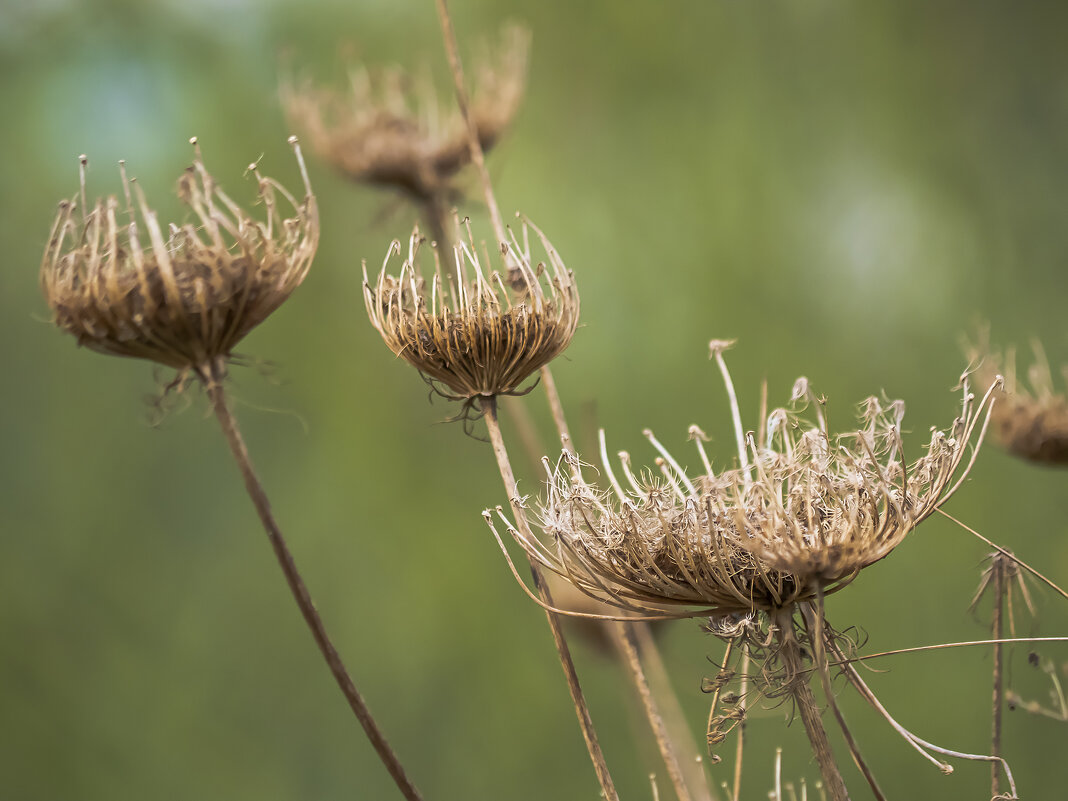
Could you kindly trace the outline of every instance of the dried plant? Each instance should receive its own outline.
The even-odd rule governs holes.
[[[582,591],[627,610],[654,610],[665,605],[687,607],[682,614],[772,611],[839,590],[852,581],[863,568],[886,557],[914,527],[950,498],[965,477],[980,443],[992,390],[977,402],[964,379],[961,414],[946,431],[935,430],[924,454],[908,466],[903,460],[900,427],[905,405],[871,398],[864,403],[859,430],[832,439],[817,402],[815,424],[803,420],[800,405],[814,398],[804,378],[795,383],[792,409],[777,409],[768,414],[761,442],[743,436],[738,408],[721,353],[728,343],[714,341],[711,355],[720,361],[730,395],[739,446],[739,467],[715,473],[701,443],[702,431],[691,427],[705,470],[692,479],[648,430],[645,434],[660,453],[655,470],[634,471],[629,454],[620,453],[623,484],[617,478],[602,437],[601,463],[610,488],[601,488],[585,480],[581,463],[568,452],[551,469],[546,461],[549,489],[538,510],[545,541],[525,537],[511,525],[509,530],[528,554],[548,569],[570,580]]]
[[[573,276],[542,232],[529,222],[523,222],[522,245],[513,234],[502,255],[502,270],[489,270],[489,255],[484,250],[482,259],[468,226],[468,241],[455,245],[450,264],[442,265],[439,250],[433,247],[434,272],[428,282],[420,262],[420,250],[425,241],[416,228],[409,240],[408,254],[396,276],[387,274],[391,258],[402,249],[399,241],[392,242],[377,281],[371,284],[364,265],[364,295],[370,320],[393,352],[413,365],[446,398],[468,401],[484,397],[520,394],[523,381],[566,349],[578,325],[579,297]],[[534,229],[548,263],[533,260],[528,229]]]
[[[454,194],[453,178],[470,160],[465,121],[453,103],[441,100],[429,76],[419,80],[401,69],[376,70],[361,67],[351,70],[348,91],[316,87],[309,82],[286,81],[282,87],[282,101],[292,125],[304,131],[315,153],[352,180],[402,189],[420,203]],[[499,140],[517,111],[525,89],[530,33],[520,26],[508,25],[501,31],[498,48],[477,65],[471,112],[482,149],[489,149]]]
[[[61,203],[41,267],[41,285],[57,326],[76,337],[80,344],[102,353],[148,359],[179,369],[209,372],[228,359],[237,343],[284,302],[307,274],[319,237],[318,211],[295,137],[293,143],[304,180],[305,196],[299,203],[281,184],[259,173],[255,163],[248,168],[257,178],[259,199],[265,209],[265,220],[254,220],[223,191],[204,166],[198,146],[194,162],[178,181],[178,197],[193,211],[194,221],[168,226],[167,236],[136,181],[127,179],[121,162],[128,222],[120,222],[119,200],[114,196],[98,199],[90,209],[86,200],[86,156],[81,158],[81,192],[75,199]],[[282,213],[279,198],[291,208],[291,217]]]
[[[306,276],[319,239],[318,211],[297,140],[291,137],[307,193],[300,204],[277,182],[259,174],[256,163],[248,167],[258,180],[259,198],[266,209],[266,221],[254,221],[222,191],[205,168],[194,137],[195,161],[178,182],[178,197],[192,209],[198,224],[170,225],[167,241],[138,184],[133,187],[139,201],[135,210],[124,166],[120,161],[129,223],[119,225],[117,198],[98,199],[90,212],[86,199],[86,157],[81,157],[81,191],[78,199],[62,202],[43,260],[40,282],[58,327],[76,336],[80,344],[103,353],[149,359],[179,370],[183,376],[191,371],[202,383],[291,592],[340,690],[406,801],[421,801],[421,797],[378,727],[329,636],[273,514],[227,400],[223,382],[234,345],[279,307]],[[292,207],[295,216],[283,219],[276,201],[279,194]],[[141,243],[141,226],[148,230],[148,250]]]
[[[977,375],[986,377],[999,373],[1005,376],[1005,382],[993,415],[994,429],[998,439],[1008,451],[1027,460],[1048,465],[1068,465],[1068,396],[1063,392],[1056,391],[1050,366],[1040,342],[1032,341],[1034,360],[1028,369],[1026,382],[1017,379],[1015,349],[1011,348],[1002,351],[990,347],[988,333],[983,331],[975,344],[967,345],[968,356],[977,364]],[[1068,365],[1062,369],[1063,380],[1068,386]]]

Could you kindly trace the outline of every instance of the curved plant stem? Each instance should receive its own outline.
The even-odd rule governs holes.
[[[829,743],[826,731],[822,725],[821,716],[809,683],[809,678],[803,667],[802,650],[797,638],[791,613],[787,610],[780,613],[778,622],[780,633],[780,655],[784,665],[791,674],[790,692],[807,734],[827,792],[832,801],[848,801],[849,797]]]
[[[329,637],[280,530],[271,511],[268,499],[253,469],[245,443],[227,402],[222,381],[222,368],[217,366],[202,372],[202,379],[221,428],[242,475],[248,493],[259,516],[291,592],[313,636],[337,683],[375,750],[403,795],[409,801],[421,801],[421,795],[406,774],[401,764],[374,720],[365,702],[355,686]]]
[[[639,647],[632,627],[643,623],[631,624],[620,622],[614,622],[609,624],[613,638],[631,675],[632,680],[637,690],[662,758],[679,801],[691,801],[691,795],[686,783],[680,763],[656,701],[650,688],[639,654]]]
[[[1002,612],[1005,587],[1006,558],[999,554],[992,560],[994,604],[992,622],[992,637],[995,642],[993,649],[993,676],[991,742],[991,756],[1001,759],[1001,750],[1002,709],[1004,692],[1002,671],[1003,667],[1003,646],[999,641],[1003,634],[1003,621]],[[991,762],[991,790],[992,798],[1000,797],[1000,766],[998,762]]]
[[[741,717],[736,747],[732,794],[732,801],[739,801],[742,775],[743,757],[747,722],[746,717],[746,697],[748,690],[748,673],[750,660],[748,643],[742,642],[742,657],[739,669],[740,676],[739,699],[738,706]]]
[[[454,81],[458,106],[468,128],[468,143],[473,162],[478,173],[495,233],[498,239],[498,246],[507,242],[507,236],[485,164],[484,155],[475,122],[470,113],[468,97],[464,83],[462,64],[460,59],[455,35],[445,0],[435,0],[447,55]]]
[[[829,636],[824,616],[823,597],[817,584],[815,588],[817,604],[803,604],[801,608],[810,634],[817,671],[819,675],[827,702],[837,721],[855,764],[863,775],[877,801],[886,801],[886,797],[882,791],[872,771],[863,756],[856,741],[834,696],[828,665],[824,638]]]
[[[546,609],[546,614],[587,748],[606,801],[618,801],[618,797],[599,743],[562,628],[560,618],[554,613]],[[499,468],[516,522],[525,536],[532,537],[501,433],[497,412],[496,397],[482,396],[479,400]],[[538,594],[544,603],[551,606],[553,602],[547,583],[536,562],[531,559],[530,564],[534,584]]]

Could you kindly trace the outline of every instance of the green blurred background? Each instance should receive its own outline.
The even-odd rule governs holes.
[[[554,372],[582,444],[603,424],[613,445],[651,462],[644,426],[692,466],[687,425],[703,425],[719,464],[729,464],[733,444],[723,387],[706,355],[710,337],[740,339],[728,358],[751,427],[763,378],[778,405],[801,373],[828,397],[832,427],[849,428],[856,401],[879,391],[905,399],[914,457],[932,425],[947,426],[958,409],[959,335],[990,319],[995,343],[1042,338],[1055,364],[1068,360],[1065,180],[1068,175],[1068,5],[1039,3],[809,0],[534,3],[455,1],[453,14],[466,53],[511,17],[534,28],[529,94],[510,134],[489,159],[502,205],[537,220],[578,276],[584,324]],[[432,2],[193,0],[6,1],[0,9],[0,240],[5,257],[0,276],[0,796],[6,799],[370,799],[399,797],[334,687],[287,592],[214,422],[195,393],[157,429],[145,422],[161,379],[148,364],[84,353],[50,326],[36,272],[57,201],[77,191],[77,155],[91,156],[90,193],[117,191],[116,160],[125,158],[164,218],[181,212],[170,191],[199,135],[207,165],[241,204],[255,192],[241,174],[250,160],[291,186],[298,180],[276,94],[281,52],[323,81],[341,78],[339,50],[348,45],[370,63],[430,64],[447,84]],[[442,420],[454,412],[385,349],[364,316],[359,260],[377,265],[391,238],[407,236],[414,214],[394,197],[346,182],[316,160],[310,166],[323,213],[321,249],[304,287],[241,347],[276,368],[234,370],[233,391],[255,462],[321,611],[372,707],[427,799],[597,798],[597,791],[542,614],[514,586],[479,512],[505,500],[488,446]],[[968,613],[986,549],[943,519],[932,519],[828,606],[835,625],[863,627],[872,650],[983,637],[990,606]],[[1064,582],[1068,577],[1068,474],[1014,462],[990,444],[949,510]],[[939,745],[976,753],[988,748],[990,653],[964,649],[884,659],[870,681],[900,721]],[[611,767],[625,799],[651,799],[648,772],[662,772],[617,668],[581,640],[574,648]],[[841,703],[890,798],[987,798],[987,765],[958,762],[955,776],[943,777],[846,690]],[[1068,726],[1017,711],[1006,716],[1005,748],[1024,798],[1059,798],[1067,779]],[[755,714],[750,723],[744,798],[765,798],[778,745],[787,779],[816,778],[800,723],[785,729],[782,708]],[[698,688],[723,649],[692,620],[667,625],[661,642],[698,739],[709,701]],[[1065,604],[1038,590],[1039,624],[1018,614],[1018,634],[1064,634]],[[1047,687],[1017,648],[1009,675],[1024,695],[1043,698]],[[842,749],[847,781],[858,799],[868,794]],[[525,399],[548,434],[542,394]],[[1043,651],[1064,664],[1068,649]]]

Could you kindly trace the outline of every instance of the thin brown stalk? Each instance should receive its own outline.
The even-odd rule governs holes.
[[[562,628],[561,621],[555,613],[546,609],[546,614],[587,748],[606,801],[618,801],[618,797],[599,743]],[[502,435],[498,419],[496,397],[483,395],[479,400],[494,452],[516,522],[525,537],[532,537]],[[552,607],[553,601],[549,588],[536,562],[531,558],[530,565],[535,588],[543,603]]]
[[[550,367],[546,365],[540,369],[541,382],[549,402],[551,413],[559,435],[562,447],[570,453],[574,453],[574,449],[566,420],[562,403]]]
[[[609,624],[613,640],[619,650],[640,698],[648,721],[669,776],[679,801],[691,801],[691,795],[683,774],[679,760],[655,699],[651,691],[640,656],[638,643],[631,625],[645,625],[614,622]]]
[[[748,689],[748,671],[750,662],[749,645],[743,641],[742,646],[742,656],[739,667],[740,673],[739,699],[738,708],[741,718],[736,746],[733,782],[732,801],[739,801],[742,776],[743,756],[746,729],[747,725],[745,700]]]
[[[859,746],[846,722],[844,715],[838,705],[834,694],[829,671],[824,637],[829,636],[826,628],[823,609],[823,599],[817,587],[817,605],[803,604],[801,608],[811,635],[814,659],[828,705],[835,716],[854,762],[864,777],[877,801],[886,801],[886,797],[879,786],[874,775],[860,751]]]
[[[864,681],[855,667],[846,660],[843,651],[830,639],[827,643],[828,650],[837,658],[836,664],[844,665],[843,672],[865,700],[882,715],[892,728],[900,734],[908,744],[947,775],[953,772],[952,766],[935,758],[932,754],[936,753],[944,756],[973,761],[988,761],[1001,765],[1009,785],[1009,797],[1016,798],[1017,794],[1014,779],[1009,766],[1004,758],[956,751],[938,746],[915,735],[895,720]]]
[[[703,760],[698,751],[681,704],[673,687],[657,643],[648,624],[640,621],[627,621],[636,640],[653,696],[659,703],[660,712],[672,743],[682,766],[684,775],[692,793],[702,801],[713,801],[715,794],[710,787]]]
[[[803,668],[802,650],[797,638],[792,617],[788,611],[779,614],[780,638],[780,656],[784,665],[792,673],[789,691],[804,726],[826,789],[833,801],[848,801],[849,796],[830,745],[826,731],[822,725],[821,716],[809,683],[809,679]]]
[[[1063,597],[1068,600],[1068,593],[1051,580],[1004,548],[981,534],[958,519],[938,508],[936,511],[976,537],[989,546],[994,548],[1001,554],[1014,562],[1019,566],[1033,575]]]
[[[267,496],[252,466],[246,445],[227,402],[222,381],[221,369],[214,368],[203,373],[203,380],[215,414],[242,475],[248,493],[259,516],[291,592],[332,674],[375,750],[404,797],[409,801],[421,801],[421,795],[409,778],[373,717],[330,639],[295,563],[294,559],[272,514]]]
[[[903,654],[924,652],[958,647],[981,646],[993,645],[995,641],[990,639],[983,640],[952,642],[904,648],[853,657],[845,657],[844,654],[829,664],[836,665],[841,665],[864,662],[874,659]],[[1068,636],[1049,637],[1001,638],[996,641],[1005,644],[1068,642]]]
[[[993,678],[991,740],[991,756],[1001,759],[1001,741],[1002,713],[1004,692],[1002,667],[1003,647],[999,641],[1003,633],[1003,622],[1002,611],[1005,588],[1005,558],[999,554],[993,557],[991,566],[993,582],[994,600],[992,618],[992,636],[995,641],[993,648]],[[1000,794],[1000,771],[998,762],[991,762],[991,796],[996,799]]]
[[[447,6],[446,0],[435,0],[443,35],[444,42],[455,86],[458,106],[468,128],[468,142],[473,162],[477,170],[499,246],[503,246],[508,240],[498,206],[496,202],[485,161],[475,122],[470,113],[470,106],[464,82],[463,71],[455,35]]]

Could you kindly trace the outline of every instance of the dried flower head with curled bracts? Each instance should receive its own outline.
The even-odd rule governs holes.
[[[1001,351],[990,347],[987,331],[982,331],[977,344],[969,344],[966,349],[970,358],[977,364],[976,374],[985,380],[1001,372],[1005,377],[1005,383],[992,416],[996,437],[1008,451],[1027,460],[1046,465],[1068,465],[1068,394],[1056,391],[1050,364],[1039,340],[1032,341],[1034,360],[1027,370],[1027,382],[1016,379],[1016,351],[1011,348]],[[1068,386],[1068,366],[1062,366],[1062,381]]]
[[[124,163],[120,163],[125,193],[125,211],[114,196],[98,199],[90,209],[86,200],[86,157],[81,158],[81,195],[61,204],[42,263],[40,283],[57,325],[77,338],[79,344],[103,353],[147,359],[181,370],[194,370],[201,374],[220,371],[237,343],[284,302],[306,276],[319,239],[318,209],[296,139],[291,139],[304,181],[305,196],[300,202],[274,180],[260,174],[255,164],[249,167],[258,182],[259,199],[266,211],[264,221],[254,220],[225,194],[204,166],[198,146],[194,162],[178,180],[178,197],[192,210],[194,219],[181,225],[171,224],[166,234],[136,181],[126,179]],[[280,201],[293,209],[290,217],[283,214]]]
[[[281,96],[290,121],[305,133],[315,153],[352,180],[400,188],[421,202],[451,191],[450,180],[471,160],[465,124],[454,103],[441,101],[429,77],[419,81],[400,69],[373,71],[361,67],[350,73],[350,92],[316,88],[307,82],[300,85],[284,82]],[[486,151],[498,141],[518,109],[525,87],[530,35],[526,29],[513,25],[503,29],[497,50],[477,67],[471,112],[482,148]]]
[[[437,247],[431,247],[435,271],[429,280],[423,276],[419,257],[425,242],[416,228],[409,240],[408,254],[396,276],[387,274],[390,259],[402,249],[399,240],[392,243],[376,283],[370,283],[364,264],[364,295],[370,320],[393,352],[410,363],[445,397],[457,400],[521,393],[519,384],[566,349],[578,325],[579,297],[574,278],[548,240],[531,222],[523,221],[521,244],[512,231],[510,242],[501,245],[502,272],[489,269],[490,257],[484,248],[481,258],[468,223],[467,240],[456,243],[445,265]],[[545,261],[533,261],[529,231],[533,229],[545,255]]]
[[[908,466],[903,460],[900,425],[905,405],[871,398],[864,403],[859,430],[833,438],[817,401],[814,425],[801,417],[808,400],[815,400],[806,380],[795,383],[791,409],[776,409],[767,416],[760,439],[743,433],[736,397],[722,353],[730,343],[714,341],[711,348],[728,388],[738,447],[739,467],[715,473],[702,445],[703,432],[692,426],[704,472],[692,479],[648,429],[645,434],[659,454],[653,470],[634,471],[629,454],[620,452],[620,468],[613,467],[601,431],[601,462],[610,490],[587,482],[580,462],[567,452],[554,467],[545,461],[549,490],[539,509],[544,541],[528,539],[506,521],[510,533],[538,563],[568,579],[582,591],[627,610],[680,606],[717,614],[779,610],[847,586],[863,568],[887,556],[915,526],[950,498],[966,477],[983,437],[995,386],[978,401],[963,380],[962,412],[947,431],[935,430],[924,454]]]

